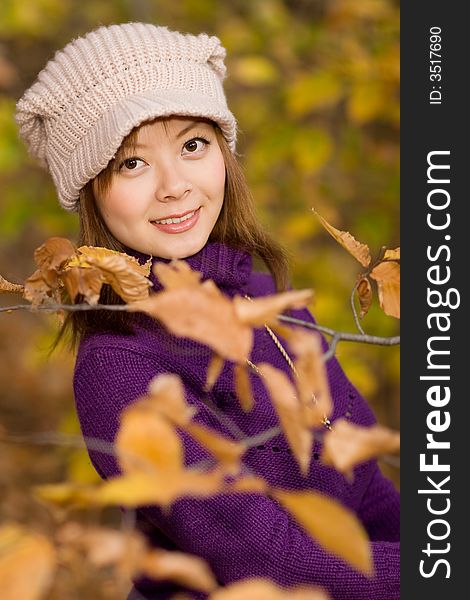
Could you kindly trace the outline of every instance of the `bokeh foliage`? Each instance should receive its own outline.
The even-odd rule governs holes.
[[[355,330],[348,300],[357,275],[357,263],[325,233],[310,210],[314,206],[331,224],[350,232],[377,252],[383,244],[391,248],[399,246],[399,3],[394,0],[234,0],[227,2],[212,0],[79,0],[2,0],[0,7],[0,272],[11,281],[23,281],[34,269],[32,251],[48,237],[58,235],[75,239],[77,228],[76,217],[59,209],[50,177],[29,158],[18,138],[13,117],[15,103],[53,53],[72,39],[102,24],[129,21],[146,21],[193,33],[204,31],[219,36],[228,51],[226,90],[230,105],[240,124],[238,150],[264,224],[290,250],[294,287],[314,287],[316,294],[312,310],[320,324],[344,331]],[[31,314],[2,315],[0,325],[0,412],[7,427],[25,430],[61,428],[65,431],[78,430],[73,418],[71,375],[73,360],[66,352],[47,358],[47,346],[58,323]],[[399,349],[342,343],[337,354],[349,376],[369,400],[381,422],[398,429]],[[383,314],[376,304],[362,323],[368,334],[397,335],[399,322]],[[73,467],[77,479],[90,477],[77,460]],[[390,472],[396,483],[398,474]]]

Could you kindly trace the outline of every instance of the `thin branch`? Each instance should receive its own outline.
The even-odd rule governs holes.
[[[339,333],[335,333],[333,337],[331,342],[330,342],[328,351],[323,354],[323,361],[326,362],[331,358],[334,356],[336,349],[337,344],[340,340],[340,335]]]
[[[283,315],[279,315],[278,320],[298,325],[318,331],[333,337],[338,336],[338,341],[349,341],[388,346],[397,345],[400,343],[400,336],[386,337],[374,336],[370,335],[354,334],[343,332],[338,332],[332,329],[299,319]]]
[[[366,335],[359,321],[359,317],[358,317],[354,300],[355,293],[358,287],[360,280],[357,280],[352,290],[350,298],[350,303],[354,319],[356,326],[362,335]]]

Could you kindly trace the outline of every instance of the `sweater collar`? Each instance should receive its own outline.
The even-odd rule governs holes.
[[[252,271],[252,257],[248,252],[217,242],[209,242],[197,253],[185,259],[191,268],[202,273],[202,280],[211,279],[221,288],[228,292],[246,292],[247,285]],[[152,271],[150,277],[155,290],[159,290],[163,288]],[[141,254],[134,251],[128,251],[128,253],[143,262],[148,259],[148,255]],[[159,261],[169,264],[170,260],[157,257],[152,257],[152,266]]]

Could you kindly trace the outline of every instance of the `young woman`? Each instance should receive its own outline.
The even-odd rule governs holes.
[[[186,259],[190,266],[215,282],[225,295],[258,297],[288,288],[287,262],[282,248],[265,233],[256,219],[251,197],[235,155],[236,121],[227,106],[222,83],[225,76],[225,51],[216,36],[183,34],[149,24],[133,23],[100,28],[70,43],[49,62],[17,105],[17,122],[30,151],[46,165],[53,177],[62,207],[79,213],[80,225],[79,245],[102,246],[130,253],[141,260]],[[275,501],[257,494],[220,495],[206,499],[182,498],[164,512],[157,507],[143,507],[137,511],[139,528],[157,545],[198,555],[207,560],[221,585],[251,576],[267,577],[285,586],[303,583],[323,585],[334,600],[391,600],[399,598],[399,496],[392,483],[383,476],[374,460],[358,466],[353,483],[318,462],[320,447],[316,442],[309,475],[302,476],[282,433],[269,442],[248,450],[243,462],[274,486],[295,489],[313,489],[332,496],[357,513],[371,539],[375,570],[374,578],[367,578],[321,548]],[[75,400],[84,437],[114,441],[121,411],[146,391],[150,380],[160,373],[176,373],[182,378],[188,402],[198,409],[196,420],[229,435],[251,436],[279,424],[261,377],[252,374],[255,408],[247,413],[241,409],[234,393],[233,366],[228,361],[210,394],[211,402],[234,424],[228,433],[202,400],[211,350],[199,343],[172,335],[146,316],[123,313],[82,312],[69,317],[68,324],[79,346],[74,379]],[[343,416],[360,425],[371,425],[375,419],[366,402],[345,376],[336,359],[328,360],[328,374],[334,406],[331,422]],[[289,374],[283,342],[256,328],[251,363],[268,362]],[[179,589],[177,585],[143,579],[136,581],[130,598],[166,598]],[[93,465],[104,479],[119,473],[114,457],[90,450]],[[183,434],[188,466],[207,456],[197,444]],[[267,273],[253,270],[253,258],[265,263]],[[308,310],[297,310],[293,316],[313,321]],[[112,292],[104,291],[102,301],[119,302]]]

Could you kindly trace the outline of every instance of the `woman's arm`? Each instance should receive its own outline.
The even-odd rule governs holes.
[[[372,549],[376,572],[374,578],[368,579],[322,549],[275,501],[257,494],[232,494],[203,499],[183,498],[174,503],[171,509],[163,514],[156,506],[140,509],[140,517],[158,529],[182,551],[195,554],[207,560],[221,584],[252,576],[267,577],[285,586],[303,583],[322,585],[329,590],[334,600],[390,600],[399,599],[399,544],[390,542],[372,542]],[[147,356],[127,349],[100,348],[84,357],[76,371],[75,388],[77,407],[84,436],[113,441],[117,431],[120,410],[146,392],[149,381],[159,373],[169,371]],[[93,463],[102,477],[106,478],[119,474],[114,458],[91,451]],[[205,456],[195,443],[187,443],[186,464],[192,464]],[[197,397],[189,396],[188,401],[196,406],[202,415],[206,409]]]

